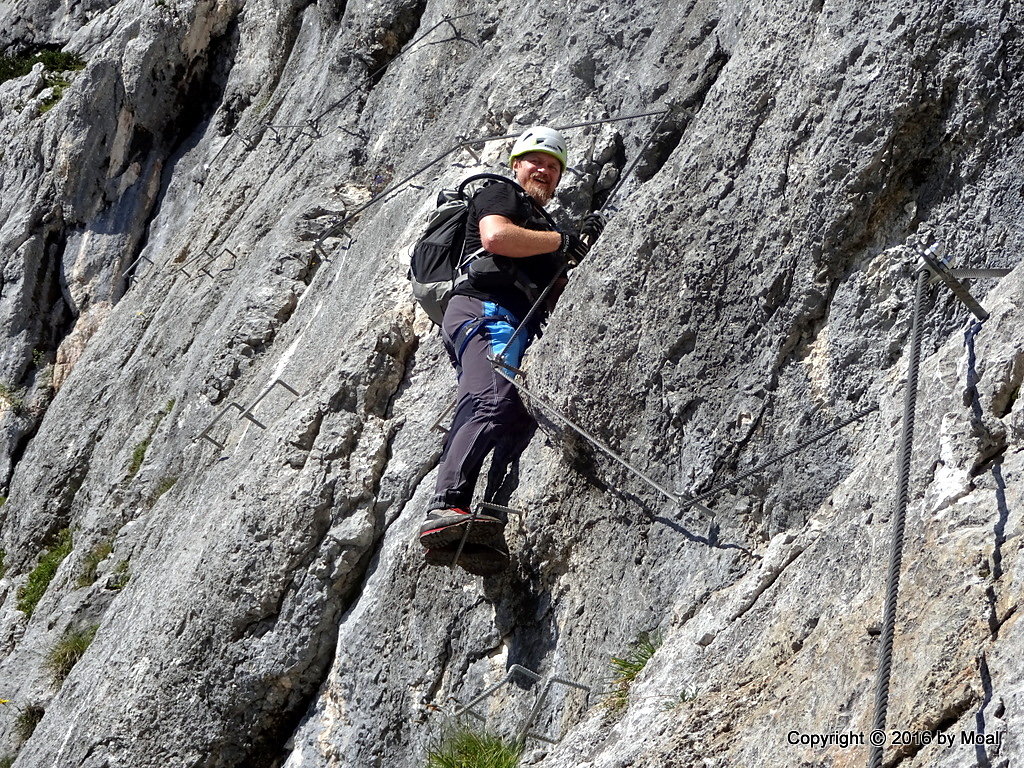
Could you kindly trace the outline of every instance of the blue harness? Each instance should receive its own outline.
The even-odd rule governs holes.
[[[484,300],[483,305],[485,316],[463,322],[449,340],[454,356],[457,373],[461,375],[461,363],[463,355],[471,339],[479,333],[483,332],[488,343],[491,356],[495,357],[502,356],[506,363],[515,367],[519,367],[528,342],[527,334],[520,334],[511,348],[506,349],[510,340],[519,324],[519,320],[509,311],[494,302]]]

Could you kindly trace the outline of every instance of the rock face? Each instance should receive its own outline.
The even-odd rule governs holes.
[[[82,72],[33,72],[0,84],[0,257],[2,526],[0,748],[18,767],[421,767],[449,712],[513,674],[477,707],[506,736],[523,729],[545,680],[574,680],[592,691],[552,682],[531,727],[559,744],[528,738],[525,764],[563,768],[867,764],[916,262],[913,245],[929,234],[945,242],[956,267],[1017,267],[1023,243],[1022,9],[1012,2],[878,2],[496,3],[188,0],[57,3],[16,0],[0,8],[0,46],[10,54],[60,47],[86,60]],[[967,334],[970,314],[943,286],[930,286],[889,707],[886,765],[1007,766],[1022,758],[1020,479],[1024,468],[1024,271],[1004,276],[968,281],[992,318]],[[667,109],[667,114],[567,129],[573,171],[563,181],[554,215],[569,224],[613,195],[616,214],[527,356],[528,382],[542,426],[500,499],[525,513],[510,524],[511,571],[486,580],[424,565],[415,536],[442,444],[436,423],[455,386],[436,332],[410,299],[403,260],[439,187],[505,163],[507,140],[457,149],[464,139],[513,134],[536,122],[565,126]],[[618,708],[607,705],[613,656],[624,656],[643,631],[662,641]],[[685,509],[672,499],[712,490],[831,425],[877,404],[856,422]],[[38,564],[65,528],[74,544],[36,605],[24,600]],[[95,626],[95,638],[64,680],[53,679],[52,651],[69,632]],[[546,409],[575,421],[663,489],[608,458]],[[534,685],[513,664],[541,675]]]

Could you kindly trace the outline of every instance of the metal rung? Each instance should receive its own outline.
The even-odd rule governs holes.
[[[494,693],[500,688],[509,684],[517,673],[522,675],[537,683],[544,681],[541,693],[531,710],[523,726],[520,730],[520,739],[531,738],[551,744],[559,744],[562,737],[553,738],[536,733],[530,730],[551,690],[555,683],[585,691],[587,695],[584,706],[588,706],[592,687],[573,680],[552,676],[545,680],[542,676],[518,664],[512,664],[503,679],[485,690],[466,705],[454,713],[454,719],[466,714],[485,722],[487,717],[472,709],[480,702]]]
[[[450,566],[453,570],[457,566],[465,545],[468,540],[468,536],[480,513],[479,507],[472,511],[468,524],[466,524],[465,529],[461,538]]]
[[[273,390],[275,386],[281,386],[297,397],[301,397],[300,393],[281,379],[276,379],[245,409],[242,412],[239,418],[246,418],[261,428],[265,429],[266,427],[255,419],[252,415],[253,411],[260,402]]]
[[[437,418],[431,427],[431,431],[437,430],[447,434],[449,430],[441,426],[441,423],[455,407],[458,399],[454,399]]]
[[[214,418],[211,422],[200,434],[197,439],[205,439],[212,443],[220,450],[226,450],[225,445],[212,438],[209,433],[217,423],[232,407],[244,413],[244,408],[239,404],[235,402],[229,402]]]
[[[297,397],[301,397],[300,393],[281,379],[277,379],[261,393],[257,399],[247,408],[234,401],[228,403],[214,418],[196,439],[204,439],[212,443],[221,450],[226,450],[225,444],[219,442],[210,436],[210,432],[213,428],[231,408],[239,411],[239,419],[244,418],[265,431],[266,426],[255,418],[252,414],[253,409],[264,399],[275,386],[282,386]]]
[[[177,271],[179,271],[186,275],[186,277],[190,279],[196,276],[198,272],[191,274],[184,267],[199,263],[203,256],[210,256],[205,246],[197,255],[186,260],[177,267]]]
[[[518,510],[508,507],[484,501],[479,503],[479,506],[484,509],[501,512],[508,514],[513,514],[521,517],[526,515],[526,511]]]
[[[984,269],[986,268],[974,269],[967,268],[963,269],[957,269],[951,270],[952,275],[956,278],[961,280],[966,279],[975,279],[997,277],[1004,277],[1014,270],[1011,268],[996,268]]]
[[[489,696],[503,686],[509,684],[517,672],[522,674],[535,682],[539,682],[543,679],[540,675],[518,664],[514,664],[510,666],[505,677],[497,683],[488,688],[460,709],[455,712],[453,717],[457,718],[465,714],[469,714],[483,721],[486,721],[486,717],[474,711],[473,707],[481,701]]]
[[[185,274],[190,280],[200,274],[204,274],[212,280],[216,280],[215,276],[208,271],[208,267],[227,252],[231,257],[231,266],[225,269],[220,270],[217,272],[233,271],[237,256],[232,250],[225,246],[221,250],[218,254],[214,255],[205,246],[201,251],[199,255],[194,259],[188,260],[178,267],[178,270]],[[194,263],[198,263],[204,254],[207,258],[197,269],[195,273],[189,274],[184,267]]]
[[[589,697],[591,688],[578,682],[556,677],[552,677],[547,680],[542,691],[528,717],[520,734],[520,741],[528,737],[552,744],[558,744],[562,736],[554,739],[529,731],[540,712],[542,706],[554,684],[558,683],[586,691],[587,695],[585,706],[589,706]]]
[[[121,275],[123,277],[127,275],[140,261],[144,260],[155,266],[155,262],[154,262],[145,255],[141,255],[127,267],[124,270]]]

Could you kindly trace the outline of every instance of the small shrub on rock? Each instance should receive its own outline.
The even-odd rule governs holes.
[[[35,706],[29,706],[22,709],[15,720],[14,731],[15,736],[19,743],[24,743],[28,740],[43,717],[46,711],[43,708]]]

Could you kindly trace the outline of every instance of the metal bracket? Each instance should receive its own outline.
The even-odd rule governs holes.
[[[255,148],[256,145],[247,137],[240,133],[237,129],[233,129],[232,134],[241,140],[247,150],[250,151]]]
[[[243,413],[245,409],[239,404],[235,402],[229,402],[214,418],[210,423],[200,434],[197,439],[206,439],[214,445],[220,450],[226,450],[225,444],[219,442],[210,436],[210,431],[232,407]]]
[[[461,134],[455,137],[460,147],[471,155],[476,164],[480,165],[483,162],[479,154],[473,149],[472,145],[473,141],[468,137]]]
[[[140,255],[138,258],[125,268],[125,269],[120,276],[125,277],[140,261],[145,260],[155,267],[155,263],[145,255]]]
[[[520,739],[531,738],[554,745],[560,743],[562,735],[553,738],[530,731],[538,715],[554,684],[559,684],[585,691],[587,695],[585,705],[589,707],[589,700],[592,688],[577,681],[553,676],[546,679],[535,672],[517,664],[509,666],[507,674],[502,680],[488,688],[454,713],[453,718],[468,714],[486,723],[486,717],[472,708],[491,695],[500,688],[509,684],[517,673],[522,675],[536,683],[545,682],[540,693],[519,733]]]
[[[308,118],[302,132],[305,132],[307,126],[311,132],[311,137],[317,139],[322,138],[323,135],[319,126],[319,119],[315,118]]]
[[[924,268],[928,270],[933,277],[943,282],[946,286],[969,310],[981,322],[986,321],[990,315],[970,293],[964,285],[955,277],[953,272],[942,257],[945,251],[944,246],[940,243],[933,243],[926,248],[919,245],[917,250]]]
[[[1011,268],[1002,268],[976,269],[966,268],[964,269],[955,269],[951,270],[952,275],[959,280],[968,279],[976,279],[1000,277],[1004,277],[1014,270]]]
[[[261,429],[265,430],[266,426],[257,420],[252,414],[255,407],[278,385],[286,389],[297,397],[302,396],[299,392],[282,380],[277,378],[247,408],[233,401],[228,403],[224,407],[198,436],[196,440],[205,439],[221,450],[226,450],[225,444],[219,442],[209,435],[211,430],[225,415],[232,408],[239,411],[239,419],[246,419]]]

